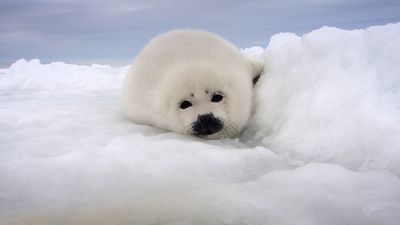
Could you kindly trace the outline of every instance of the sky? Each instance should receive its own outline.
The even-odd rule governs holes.
[[[95,0],[89,1],[71,0],[0,0],[0,68],[6,68],[20,58],[31,59],[37,58],[45,63],[57,61],[81,64],[107,64],[117,66],[128,65],[148,41],[154,36],[175,28],[190,28],[206,30],[217,33],[241,48],[256,46],[266,47],[272,35],[282,32],[292,32],[300,35],[325,26],[333,26],[345,29],[360,29],[375,25],[400,22],[400,0],[304,0],[292,1],[286,0],[254,1],[224,0],[189,0],[185,1],[179,0],[162,1],[158,0]]]

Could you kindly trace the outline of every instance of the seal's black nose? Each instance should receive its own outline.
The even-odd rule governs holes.
[[[208,113],[210,114],[199,115],[196,122],[193,125],[193,130],[195,135],[203,136],[212,134],[222,130],[223,126],[223,122],[215,117],[212,113]]]

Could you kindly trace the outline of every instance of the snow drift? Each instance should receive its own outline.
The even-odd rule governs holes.
[[[326,27],[299,37],[293,34],[280,34],[273,36],[263,56],[267,64],[266,72],[258,89],[256,115],[251,126],[258,127],[255,139],[278,154],[296,161],[302,164],[306,162],[333,162],[351,169],[361,170],[376,169],[388,169],[400,175],[400,69],[400,55],[400,24],[381,27],[372,27],[366,30],[347,31]]]
[[[265,50],[259,47],[244,49],[245,54],[265,59],[267,67],[256,88],[254,115],[248,127],[238,139],[217,140],[209,141],[167,132],[150,127],[133,124],[124,117],[120,108],[119,87],[127,67],[115,68],[100,65],[82,66],[60,63],[42,64],[37,60],[19,60],[9,68],[0,71],[0,224],[292,224],[306,225],[319,224],[377,224],[396,225],[400,219],[400,60],[400,23],[349,31],[325,27],[299,37],[288,33],[274,35]]]

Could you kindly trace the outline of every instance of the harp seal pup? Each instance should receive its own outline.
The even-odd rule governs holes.
[[[237,136],[249,120],[252,104],[253,86],[263,71],[264,65],[262,61],[245,57],[237,47],[217,35],[204,31],[184,29],[170,31],[151,40],[135,58],[123,81],[122,92],[123,107],[127,117],[136,123],[148,125],[180,133],[211,139],[225,138]]]

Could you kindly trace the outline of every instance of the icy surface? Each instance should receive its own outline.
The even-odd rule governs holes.
[[[209,141],[167,132],[150,127],[133,124],[124,117],[121,111],[119,88],[127,67],[115,68],[100,65],[82,66],[60,63],[42,64],[37,60],[20,60],[9,68],[0,70],[0,224],[253,224],[319,225],[323,224],[398,225],[400,217],[400,23],[360,30],[348,31],[325,27],[299,37],[288,33],[275,35],[264,51],[260,46],[242,50],[247,56],[260,57],[266,61],[265,72],[256,87],[254,117],[239,139]]]

